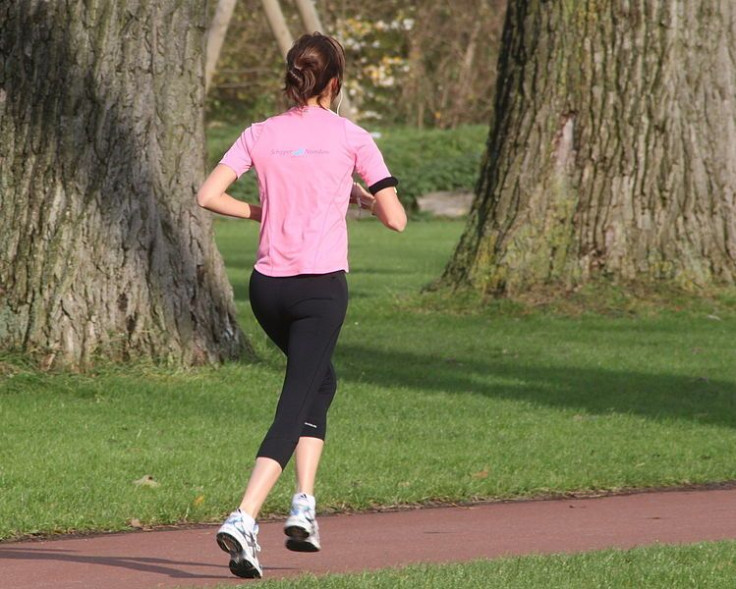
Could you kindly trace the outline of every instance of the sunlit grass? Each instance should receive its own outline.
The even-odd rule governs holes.
[[[335,359],[341,383],[330,416],[328,441],[318,487],[319,510],[363,509],[369,506],[529,496],[571,492],[700,483],[736,479],[736,347],[733,343],[736,319],[724,312],[714,320],[709,309],[694,305],[659,313],[559,314],[490,305],[478,312],[465,305],[443,311],[436,294],[423,298],[416,293],[439,275],[464,225],[460,222],[415,222],[402,234],[390,233],[371,220],[351,223],[350,307]],[[68,530],[126,529],[134,518],[144,525],[217,520],[239,501],[254,454],[271,420],[283,374],[283,359],[253,320],[247,300],[247,282],[256,244],[256,224],[222,220],[216,224],[217,236],[235,292],[241,323],[260,359],[256,364],[231,364],[218,369],[174,370],[146,366],[101,368],[96,374],[44,374],[10,356],[0,359],[0,537]],[[284,514],[292,490],[289,472],[265,506],[265,514]],[[148,474],[160,485],[152,487],[133,483]]]
[[[452,564],[414,565],[410,567],[354,574],[317,576],[307,575],[292,579],[260,582],[259,586],[265,589],[285,589],[297,586],[301,589],[462,589],[470,588],[523,589],[729,589],[733,587],[736,568],[736,542],[721,542],[681,546],[655,546],[625,551],[611,550],[572,555],[531,556]]]

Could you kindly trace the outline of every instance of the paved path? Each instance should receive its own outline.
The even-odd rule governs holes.
[[[291,553],[283,547],[282,523],[263,523],[259,540],[263,550],[261,556],[267,578],[293,576],[305,572],[317,573],[356,571],[423,562],[457,561],[534,553],[575,552],[615,547],[626,548],[655,543],[689,543],[707,540],[736,539],[736,489],[726,490],[650,493],[602,498],[486,504],[468,507],[436,508],[389,513],[329,516],[320,518],[323,551],[316,554]],[[0,544],[0,588],[5,589],[78,589],[141,589],[178,586],[205,586],[223,583],[248,582],[231,577],[227,567],[227,555],[218,549],[214,540],[215,525],[195,529],[130,533],[34,542]]]

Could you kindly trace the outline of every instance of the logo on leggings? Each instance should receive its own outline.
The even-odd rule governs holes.
[[[311,423],[307,422],[305,422],[305,426],[306,425],[308,426],[316,429],[317,427],[317,426]]]

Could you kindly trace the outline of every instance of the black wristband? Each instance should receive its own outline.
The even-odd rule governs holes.
[[[399,182],[398,179],[392,176],[390,176],[375,183],[368,188],[369,192],[374,195],[379,191],[385,188],[398,186]]]

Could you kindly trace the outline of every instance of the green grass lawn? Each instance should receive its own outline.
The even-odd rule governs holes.
[[[461,222],[415,222],[402,234],[391,233],[370,220],[351,223],[351,303],[335,359],[341,381],[334,405],[318,492],[320,511],[363,509],[379,505],[517,497],[736,480],[736,377],[735,314],[722,313],[714,320],[707,308],[614,317],[590,314],[574,316],[519,312],[496,307],[480,312],[436,310],[436,299],[417,296],[419,289],[439,275],[463,227]],[[6,356],[0,366],[0,538],[58,531],[127,529],[132,519],[151,524],[218,520],[239,501],[255,452],[272,417],[282,377],[283,360],[252,319],[247,301],[247,282],[256,244],[257,225],[223,220],[216,223],[217,236],[235,292],[242,325],[261,360],[253,364],[231,364],[218,369],[176,370],[142,366],[101,369],[94,374],[44,374]],[[265,506],[265,514],[284,514],[292,489],[290,471]],[[144,475],[152,475],[158,487],[133,484]]]
[[[611,550],[572,555],[530,556],[448,565],[420,565],[403,568],[358,574],[298,577],[299,589],[463,589],[469,588],[514,589],[733,589],[736,570],[736,542],[720,542],[671,547],[655,546],[625,551]],[[258,584],[265,589],[285,589],[297,586],[294,579],[277,581],[265,581]],[[250,587],[252,583],[238,586]]]

